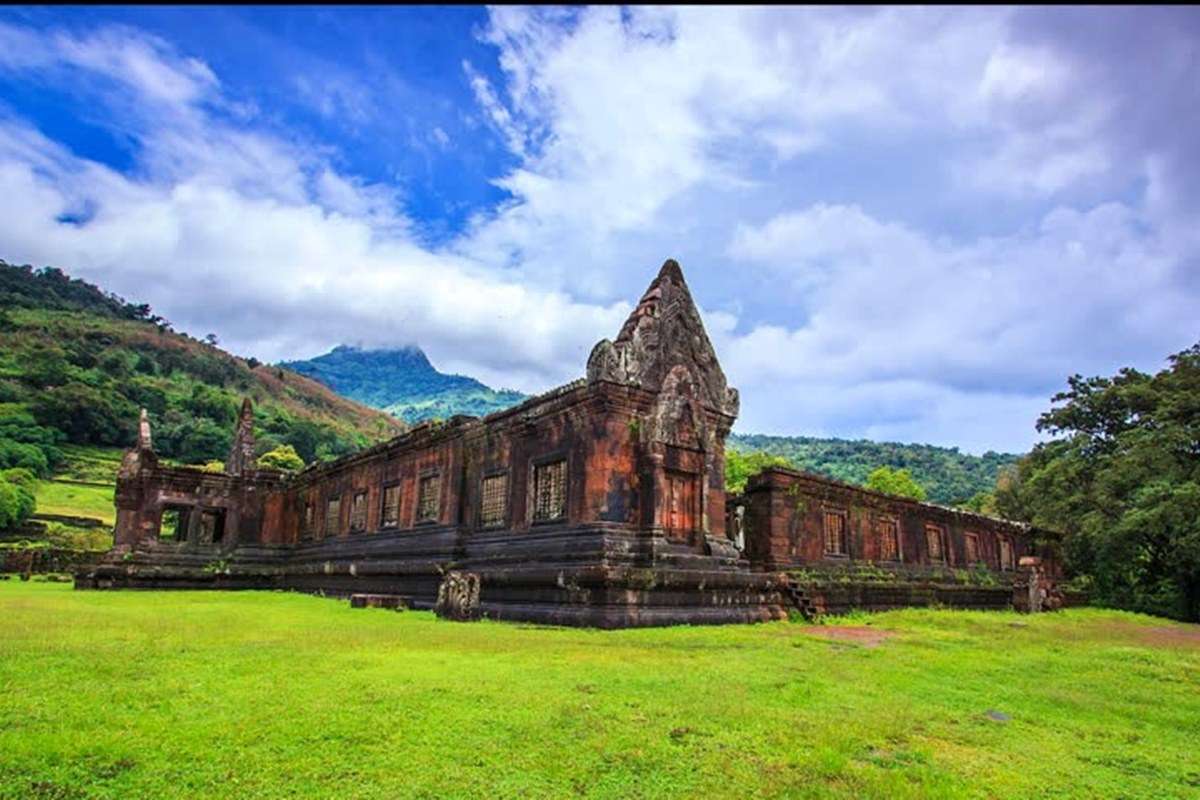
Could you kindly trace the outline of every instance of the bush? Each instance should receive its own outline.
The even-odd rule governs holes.
[[[792,463],[784,457],[761,452],[744,453],[731,449],[726,449],[726,462],[725,479],[726,491],[731,494],[737,494],[743,491],[749,478],[770,466],[793,467]]]
[[[305,464],[292,446],[285,444],[267,452],[258,457],[257,462],[259,467],[284,471],[298,471],[304,468]]]
[[[905,497],[921,501],[926,500],[926,490],[918,484],[907,469],[896,469],[886,466],[880,466],[870,473],[866,482],[865,487],[874,491],[897,496]]]
[[[0,472],[0,530],[16,526],[28,519],[37,507],[34,495],[34,475],[27,470],[19,469],[11,469]]]
[[[155,415],[161,415],[165,413],[168,407],[168,397],[166,392],[151,381],[143,378],[134,378],[126,384],[123,393],[131,402]]]
[[[0,469],[18,467],[29,469],[37,475],[44,476],[63,459],[57,445],[64,436],[55,429],[38,425],[33,416],[23,411],[10,409],[0,414]]]
[[[18,442],[7,439],[0,439],[0,468],[22,468],[38,475],[47,475],[49,471],[48,461],[44,453],[35,445]]]

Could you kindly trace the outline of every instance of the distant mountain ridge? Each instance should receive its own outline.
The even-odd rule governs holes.
[[[326,354],[308,360],[281,362],[281,366],[319,381],[343,396],[361,403],[384,410],[411,424],[434,418],[444,419],[457,414],[481,416],[513,406],[526,399],[526,395],[512,390],[495,390],[469,376],[441,373],[431,364],[423,350],[416,346],[370,350],[342,344]]]

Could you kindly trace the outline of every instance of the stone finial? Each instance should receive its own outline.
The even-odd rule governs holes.
[[[152,469],[157,466],[157,458],[153,450],[150,424],[147,409],[141,408],[139,417],[137,439],[134,446],[125,451],[118,473],[119,477],[130,478],[136,475],[143,470]]]
[[[232,475],[240,475],[247,471],[252,471],[256,469],[255,440],[253,429],[253,408],[250,400],[247,396],[243,401],[233,441],[226,464],[226,472]]]
[[[141,407],[138,430],[137,450],[153,450],[150,423],[147,410]]]

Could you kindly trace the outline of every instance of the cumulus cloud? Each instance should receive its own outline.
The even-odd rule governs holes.
[[[808,318],[799,326],[760,325],[724,341],[724,352],[734,379],[767,394],[772,387],[795,386],[792,414],[818,425],[830,416],[826,395],[812,393],[813,386],[833,387],[843,414],[868,420],[875,431],[890,416],[882,411],[899,387],[912,412],[927,408],[900,429],[908,432],[937,418],[962,421],[975,408],[978,421],[963,426],[961,442],[972,428],[1005,424],[1004,397],[1017,409],[1042,408],[1067,374],[1103,372],[1151,353],[1164,355],[1196,335],[1186,261],[1163,247],[1162,241],[1130,208],[1112,202],[1084,212],[1060,207],[1047,213],[1034,231],[962,244],[933,240],[902,225],[878,221],[856,207],[818,206],[778,215],[759,227],[740,226],[731,244],[731,257],[763,263],[791,293],[790,298]]]
[[[501,8],[479,34],[496,55],[498,69],[464,61],[461,77],[477,104],[461,113],[481,119],[515,166],[493,177],[509,199],[476,212],[462,232],[439,247],[428,246],[398,187],[371,183],[338,167],[337,146],[289,134],[234,97],[207,63],[139,30],[109,26],[84,34],[0,24],[0,74],[77,86],[80,97],[108,108],[112,126],[135,144],[135,165],[123,173],[73,153],[18,117],[0,115],[0,230],[9,260],[53,263],[140,299],[197,335],[215,329],[233,350],[267,359],[303,357],[342,342],[369,345],[422,344],[441,367],[473,374],[493,384],[535,391],[578,375],[593,341],[613,334],[657,264],[670,255],[682,260],[730,378],[743,389],[742,430],[863,436],[1012,449],[1032,443],[1034,417],[1070,372],[1107,372],[1129,362],[1147,368],[1194,340],[1200,239],[1190,221],[1200,199],[1195,134],[1200,121],[1196,15],[1185,10],[738,8]],[[377,107],[366,82],[334,73],[297,84],[318,111],[343,115]],[[469,147],[430,123],[429,140],[451,155]]]
[[[177,115],[139,130],[145,178],[130,177],[72,154],[16,119],[0,124],[0,231],[9,261],[58,264],[125,295],[147,300],[178,325],[198,335],[215,328],[230,349],[266,360],[311,355],[342,342],[381,346],[420,342],[441,363],[460,367],[499,384],[533,391],[577,375],[593,341],[618,329],[629,303],[582,304],[562,293],[495,278],[483,265],[464,257],[424,249],[408,233],[409,221],[396,211],[394,191],[341,174],[320,154],[258,131],[238,129],[199,105],[199,94],[186,94],[165,79],[150,95],[153,102],[166,95],[179,105]],[[161,43],[122,28],[75,40],[59,32],[26,45],[69,42],[56,63],[116,70],[113,64],[131,64],[132,83],[170,74],[181,64],[186,75],[212,75],[206,66],[173,56]],[[121,55],[159,53],[157,68]],[[82,224],[73,212],[84,206],[93,210]]]

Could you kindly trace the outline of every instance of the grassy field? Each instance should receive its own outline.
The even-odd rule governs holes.
[[[73,484],[49,480],[38,481],[36,493],[37,513],[90,517],[98,519],[111,526],[115,522],[114,487]]]
[[[1013,614],[912,610],[838,620],[844,628],[791,624],[605,632],[493,623],[455,624],[421,613],[350,609],[342,602],[286,593],[73,592],[68,585],[0,582],[0,798],[255,797],[945,797],[1195,797],[1200,795],[1200,633],[1197,628],[1125,613],[1084,609],[1033,618]]]
[[[71,445],[63,445],[61,449],[65,457],[52,478],[39,481],[36,489],[37,513],[96,518],[111,526],[115,522],[114,498],[116,475],[119,468],[123,451],[117,448],[106,448]],[[77,482],[108,485],[86,485]]]

